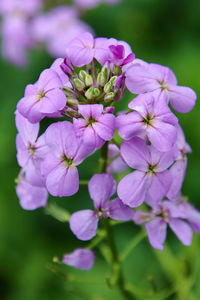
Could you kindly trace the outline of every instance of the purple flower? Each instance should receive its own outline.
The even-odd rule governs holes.
[[[186,214],[177,206],[173,203],[169,201],[165,201],[156,204],[153,209],[152,212],[148,213],[140,211],[136,211],[134,215],[133,219],[136,224],[145,224],[145,228],[146,228],[149,241],[153,248],[161,250],[165,249],[163,245],[165,241],[167,232],[167,223],[169,226],[183,244],[187,246],[191,245],[192,241],[192,230],[190,226],[184,221],[181,219],[187,219]]]
[[[79,112],[85,119],[80,118],[76,119],[74,117],[73,122],[74,126],[77,136],[82,137],[84,143],[94,149],[99,148],[107,141],[111,140],[113,136],[115,128],[115,116],[111,113],[103,113],[103,104],[93,104],[89,105],[78,105]]]
[[[46,187],[50,194],[61,197],[66,196],[70,196],[74,194],[78,191],[79,185],[79,180],[78,171],[76,167],[78,165],[91,153],[91,149],[85,146],[80,139],[76,137],[73,126],[70,122],[65,121],[63,122],[58,122],[50,125],[47,129],[45,133],[45,140],[48,147],[48,151],[46,155],[44,160],[41,165],[42,174],[46,177]]]
[[[179,86],[177,84],[177,80],[173,72],[167,67],[162,66],[157,64],[151,64],[144,63],[140,64],[134,64],[129,68],[127,69],[126,76],[126,86],[131,92],[135,94],[139,94],[153,91],[157,91],[165,95],[166,100],[169,101],[175,111],[182,113],[186,113],[190,111],[194,107],[196,100],[196,94],[191,88]]]
[[[105,38],[98,38],[94,39],[91,33],[87,32],[84,32],[86,33],[80,35],[72,41],[70,43],[68,48],[67,49],[67,57],[69,58],[73,65],[77,67],[81,67],[90,63],[94,58],[103,66],[108,59],[110,54],[109,55],[108,44],[108,40]]]
[[[116,65],[121,67],[130,63],[134,60],[135,56],[134,53],[127,54],[129,55],[127,57],[125,54],[125,48],[124,46],[119,44],[120,45],[110,45],[109,48],[112,54],[112,59],[111,61]]]
[[[107,173],[113,174],[117,173],[121,173],[127,170],[128,166],[127,165],[124,161],[120,155],[120,151],[118,147],[114,144],[109,144],[108,147],[108,155],[109,163],[107,169]]]
[[[98,223],[99,218],[105,218],[109,217],[121,221],[127,221],[133,218],[133,214],[132,210],[124,205],[119,198],[117,198],[109,202],[110,197],[115,193],[116,187],[116,182],[111,175],[107,174],[95,174],[91,179],[88,185],[90,197],[92,198],[95,210],[83,210],[73,213],[70,219],[70,227],[73,233],[81,240],[89,240],[93,238],[96,234]]]
[[[171,174],[167,168],[172,164],[176,155],[176,150],[172,149],[171,151],[165,152],[160,152],[152,146],[148,146],[145,141],[137,137],[136,137],[128,141],[124,141],[121,146],[121,154],[123,158],[127,165],[136,170],[133,172],[127,175],[119,182],[118,189],[118,196],[123,202],[131,207],[136,207],[140,205],[145,201],[156,202],[160,201],[167,193],[170,187],[171,183]]]
[[[141,134],[146,135],[148,139],[157,150],[162,151],[169,151],[172,147],[176,141],[177,131],[177,126],[178,121],[174,114],[170,110],[167,104],[163,100],[162,102],[161,96],[157,98],[153,93],[149,93],[140,95],[131,101],[128,106],[133,111],[127,114],[123,114],[119,115],[116,119],[116,126],[118,130],[119,134],[123,139],[128,140],[136,136]]]
[[[33,85],[28,85],[25,91],[25,96],[19,102],[17,106],[18,111],[26,118],[32,123],[37,123],[46,116],[50,115],[54,113],[57,113],[65,107],[66,103],[66,97],[61,89],[63,86],[62,82],[56,72],[50,69],[45,69],[41,74],[37,82]]]
[[[192,151],[190,147],[186,142],[184,134],[182,129],[179,124],[177,127],[177,138],[176,145],[178,149],[178,152],[175,163],[172,166],[169,171],[170,171],[172,178],[172,183],[170,188],[167,194],[167,197],[172,200],[177,198],[180,193],[180,192],[185,175],[186,170],[187,166],[187,158],[186,154],[191,152]]]
[[[68,254],[64,255],[62,262],[67,265],[72,266],[78,269],[84,270],[88,270],[92,268],[94,263],[95,257],[95,256],[92,250],[85,249],[81,248],[78,248],[70,254]]]
[[[19,182],[16,188],[16,192],[18,197],[19,198],[21,207],[26,210],[34,210],[40,207],[45,207],[47,202],[48,194],[48,193],[45,187],[34,186],[27,181],[23,175],[20,175],[19,178]]]

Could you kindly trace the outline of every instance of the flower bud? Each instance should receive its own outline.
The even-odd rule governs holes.
[[[85,95],[88,100],[91,100],[99,96],[100,94],[100,90],[97,88],[91,87],[86,91]]]
[[[97,78],[97,85],[103,87],[105,84],[107,80],[107,77],[105,73],[101,71],[98,75]]]
[[[85,85],[87,86],[91,86],[93,83],[93,79],[91,75],[87,74],[85,78]]]
[[[109,93],[107,93],[104,98],[104,101],[107,103],[113,101],[115,97],[115,93],[111,92]]]
[[[84,89],[85,85],[83,81],[82,81],[78,78],[74,78],[73,81],[74,86],[78,91],[82,91]]]
[[[104,88],[104,92],[107,93],[109,93],[111,91],[112,87],[112,85],[110,81],[109,82],[105,84]]]
[[[77,99],[73,98],[67,97],[67,104],[70,105],[78,105],[79,103],[79,101]]]
[[[109,81],[112,85],[113,86],[114,86],[117,79],[117,76],[112,76]]]
[[[85,70],[80,70],[79,74],[78,75],[81,81],[82,80],[84,83],[85,81],[85,80],[87,73]]]
[[[72,75],[74,71],[74,70],[69,59],[67,58],[65,58],[61,64],[60,67],[64,73],[68,76]]]

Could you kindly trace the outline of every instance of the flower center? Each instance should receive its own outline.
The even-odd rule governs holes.
[[[155,173],[156,165],[153,165],[149,164],[147,173]]]
[[[62,157],[62,162],[68,167],[72,166],[73,164],[73,159],[71,158],[69,158],[64,155]]]
[[[33,156],[34,153],[36,149],[31,143],[29,146],[29,155],[32,156]]]
[[[92,124],[93,124],[97,121],[91,117],[87,119],[86,127],[91,126],[92,128]]]
[[[142,119],[144,120],[142,120],[144,124],[148,126],[152,126],[153,122],[154,116],[153,116],[149,114],[144,118]]]
[[[169,90],[169,89],[165,82],[161,80],[158,80],[158,82],[160,85],[162,90]]]
[[[45,93],[42,89],[42,91],[39,91],[38,96],[38,100],[39,100],[45,97]]]

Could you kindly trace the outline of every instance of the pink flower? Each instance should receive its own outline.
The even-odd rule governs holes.
[[[90,270],[93,266],[95,258],[95,256],[92,250],[85,249],[81,248],[76,249],[76,250],[69,254],[65,254],[62,260],[63,263],[74,267],[78,269],[85,270]]]

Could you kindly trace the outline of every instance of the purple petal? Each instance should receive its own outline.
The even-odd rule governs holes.
[[[111,197],[115,192],[116,190],[116,182],[113,177],[109,174],[95,174],[90,180],[88,186],[90,196],[92,199],[94,203],[94,207],[96,208],[100,208],[104,206],[104,205]]]
[[[102,147],[102,146],[105,142],[105,140],[104,140],[100,137],[99,136],[94,129],[93,126],[89,126],[85,128],[83,136],[83,141],[86,147],[89,147],[93,149],[93,150]]]
[[[146,145],[145,141],[137,137],[135,137],[128,141],[125,141],[122,143],[120,151],[123,158],[126,163],[131,167],[135,169],[138,169],[145,172],[147,171],[150,158],[149,150],[147,145]]]
[[[101,104],[89,104],[87,105],[78,105],[78,108],[80,113],[83,117],[87,119],[91,117],[95,120],[97,120],[101,115],[103,111],[103,105]]]
[[[40,101],[41,101],[40,110],[40,112],[44,114],[51,114],[57,112],[61,110],[65,107],[66,103],[66,97],[64,93],[59,89],[53,89],[51,90],[45,94],[45,98],[44,96]]]
[[[172,179],[172,183],[168,192],[167,197],[172,200],[177,198],[180,193],[180,192],[185,175],[185,173],[187,165],[187,159],[183,160],[177,160],[172,166],[169,171],[171,173]]]
[[[44,116],[39,110],[40,104],[38,101],[38,96],[36,95],[32,95],[25,97],[20,100],[17,105],[17,108],[20,113],[32,123],[38,123],[42,118],[43,120]]]
[[[78,269],[84,270],[88,270],[92,268],[94,263],[95,257],[95,256],[92,250],[85,249],[81,248],[79,248],[69,254],[64,255],[62,262],[70,266],[72,266]]]
[[[152,201],[152,203],[157,202],[161,200],[166,196],[169,190],[170,186],[172,182],[172,178],[170,172],[167,170],[164,171],[159,173],[152,174],[152,182],[148,192]]]
[[[33,144],[36,140],[39,132],[39,124],[33,124],[31,123],[17,111],[16,112],[16,117],[15,122],[16,120],[16,126],[24,143],[25,144],[27,145],[29,143]]]
[[[145,65],[134,64],[126,70],[126,85],[130,92],[134,94],[139,94],[152,91],[160,88],[160,84],[159,83],[156,79],[155,75],[153,74],[149,71],[147,66]]]
[[[98,217],[96,213],[94,211],[90,210],[83,210],[81,211],[80,211],[73,213],[70,219],[70,228],[77,238],[84,241],[92,239],[96,234],[96,232],[98,224]]]
[[[118,157],[117,157],[110,162],[107,168],[107,173],[114,174],[122,173],[122,172],[126,171],[128,167],[127,165],[124,161],[119,155]]]
[[[112,114],[108,114],[110,113],[106,114],[105,114],[100,117],[99,116],[98,122],[94,123],[92,126],[96,132],[103,140],[107,141],[112,140],[115,129],[115,116]]]
[[[174,219],[170,219],[169,224],[169,225],[172,230],[176,235],[178,238],[184,245],[189,246],[191,245],[192,241],[192,236],[193,236],[191,227],[185,222],[181,220],[173,218]]]
[[[25,145],[23,140],[22,139],[20,134],[17,134],[16,139],[17,156],[17,160],[19,165],[22,167],[24,167],[28,161],[28,160],[30,157],[29,152],[27,146],[28,145]]]
[[[135,171],[127,175],[119,182],[117,191],[118,193],[119,198],[121,199],[123,203],[131,207],[137,207],[141,205],[145,199],[146,193],[150,183],[149,180],[149,176],[146,176],[144,172],[139,171]]]
[[[160,218],[156,218],[156,219],[146,224],[145,227],[147,231],[149,241],[153,248],[160,250],[164,250],[164,246],[163,245],[166,238],[167,229],[167,225],[164,220],[163,220]]]
[[[142,118],[140,114],[137,112],[136,111],[126,114],[119,115],[116,119],[116,126],[119,134],[123,139],[128,140],[139,134],[144,130],[143,127]]]
[[[42,187],[37,187],[30,184],[27,181],[23,180],[17,185],[16,190],[17,196],[18,196],[20,200],[20,204],[23,209],[28,210],[34,210],[40,207],[45,207],[47,202],[48,194],[46,189]]]
[[[79,187],[79,180],[78,171],[76,167],[67,167],[64,163],[60,163],[57,167],[52,170],[51,171],[47,176],[46,181],[46,185],[48,192],[54,196],[64,197],[65,196],[70,196],[74,194],[78,191]]]
[[[172,125],[161,121],[155,120],[154,119],[153,126],[149,126],[149,127],[147,130],[147,135],[149,139],[153,146],[159,150],[164,152],[168,151],[172,148],[176,141],[177,131],[176,127]]]
[[[177,80],[175,75],[171,69],[165,66],[164,66],[157,64],[152,63],[150,64],[149,65],[149,70],[155,77],[161,81],[165,82],[167,84],[171,84],[175,85],[177,84]]]
[[[61,88],[63,85],[61,80],[56,72],[52,69],[45,69],[41,74],[36,84],[38,89],[38,91],[43,90],[45,92],[49,91],[49,90],[57,88]]]
[[[108,203],[108,210],[110,218],[121,221],[128,221],[132,219],[133,217],[133,213],[132,209],[131,209],[123,204],[123,202],[118,198],[115,199]]]
[[[192,110],[195,104],[197,98],[196,94],[192,89],[188,87],[176,86],[172,86],[170,87],[169,100],[171,105],[175,111],[182,113],[186,113]]]
[[[156,165],[156,172],[161,172],[167,169],[173,163],[177,156],[177,149],[178,148],[174,147],[169,151],[165,152],[161,152],[159,151],[151,145],[150,147],[151,157],[151,161],[150,161],[152,165]]]

